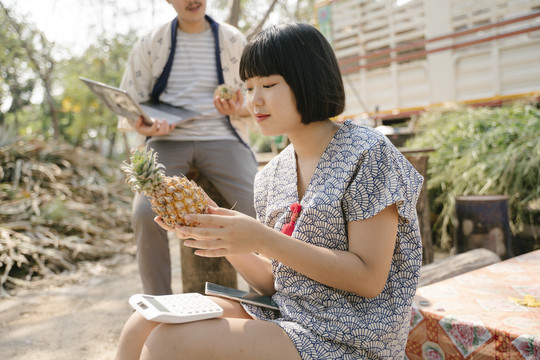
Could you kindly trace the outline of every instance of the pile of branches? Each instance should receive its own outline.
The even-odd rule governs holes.
[[[99,260],[121,253],[132,252],[132,232],[130,218],[132,194],[125,182],[118,163],[107,159],[93,152],[62,143],[33,139],[24,139],[0,147],[0,291],[37,278],[76,269],[79,262]]]

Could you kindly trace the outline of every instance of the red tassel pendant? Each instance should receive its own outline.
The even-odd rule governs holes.
[[[299,216],[301,209],[301,205],[298,203],[294,203],[289,207],[292,212],[291,220],[288,224],[284,224],[280,232],[285,234],[291,236],[294,230],[296,221]]]

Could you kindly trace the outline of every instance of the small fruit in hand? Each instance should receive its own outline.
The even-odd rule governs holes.
[[[221,99],[226,100],[231,100],[236,101],[237,99],[236,89],[235,89],[231,86],[225,84],[221,84],[215,89],[214,94],[215,96],[219,96]]]
[[[126,175],[126,181],[134,192],[137,192],[149,197],[153,211],[162,219],[164,223],[171,227],[178,225],[186,225],[190,226],[195,225],[183,219],[185,215],[195,213],[207,213],[208,209],[208,203],[206,199],[204,191],[193,181],[188,180],[185,176],[176,176],[170,177],[165,175],[165,166],[158,162],[158,154],[152,149],[145,146],[135,150],[130,158],[131,163],[125,162],[121,169]]]

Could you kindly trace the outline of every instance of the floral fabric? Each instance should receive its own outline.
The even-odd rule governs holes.
[[[515,359],[540,360],[540,309],[535,302],[518,301],[523,298],[540,298],[540,283],[537,278],[540,271],[540,250],[532,252],[445,280],[418,289],[412,312],[410,333],[406,350],[408,360],[433,359]]]
[[[415,206],[423,180],[419,174],[397,149],[379,132],[347,121],[338,130],[322,156],[304,196],[300,202],[302,210],[296,221],[292,236],[305,242],[332,249],[348,251],[347,222],[370,218],[391,204],[397,203],[399,215],[398,232],[390,273],[384,289],[379,296],[370,299],[323,285],[301,274],[276,260],[272,260],[275,293],[273,297],[281,311],[272,311],[247,304],[243,305],[254,317],[276,323],[290,336],[303,359],[403,359],[410,322],[411,304],[415,294],[422,256],[420,235]],[[259,221],[278,230],[291,221],[290,205],[298,201],[296,163],[294,149],[290,144],[257,175],[255,183],[255,205]]]

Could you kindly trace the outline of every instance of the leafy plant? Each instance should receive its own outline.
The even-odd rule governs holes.
[[[257,153],[277,153],[281,151],[286,147],[287,143],[287,138],[283,136],[267,136],[263,134],[259,131],[251,131],[249,135],[250,143],[253,149]]]
[[[428,174],[428,189],[431,213],[436,217],[433,230],[441,248],[447,249],[452,246],[452,230],[454,223],[455,196],[464,195],[484,195],[503,194],[509,196],[510,224],[514,235],[528,224],[535,225],[534,215],[530,208],[537,205],[540,200],[540,111],[534,102],[514,102],[495,108],[476,108],[457,106],[450,108],[431,109],[418,118],[418,127],[422,130],[406,145],[411,148],[434,147],[435,151],[430,156]]]

